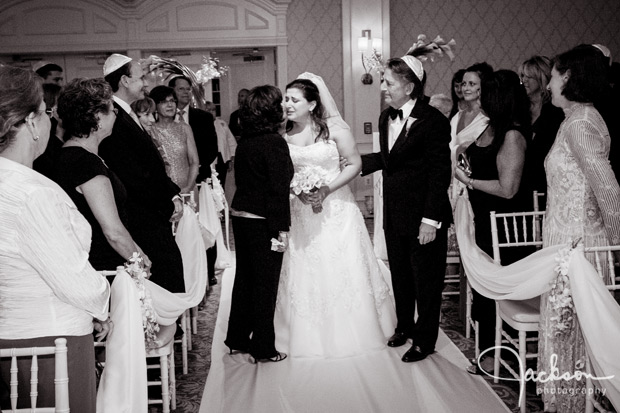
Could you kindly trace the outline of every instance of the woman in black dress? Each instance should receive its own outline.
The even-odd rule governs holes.
[[[252,89],[240,110],[240,119],[243,132],[236,151],[235,177],[237,188],[231,207],[231,211],[236,249],[236,268],[226,342],[231,351],[249,352],[255,361],[268,361],[277,362],[285,359],[288,355],[278,352],[275,347],[274,315],[283,254],[288,244],[288,233],[291,222],[289,198],[290,186],[294,171],[287,143],[278,131],[284,119],[281,91],[275,87],[267,85]],[[281,244],[272,249],[272,239],[277,239]]]
[[[150,267],[150,261],[134,241],[126,228],[127,218],[125,211],[126,191],[120,180],[106,165],[98,155],[99,143],[110,134],[116,118],[116,110],[113,106],[111,87],[102,79],[74,79],[65,88],[58,100],[58,113],[64,125],[66,141],[57,159],[57,171],[54,179],[66,191],[92,227],[92,241],[89,260],[96,270],[112,270],[123,264],[136,252],[140,253],[145,261],[146,267]]]
[[[527,183],[522,180],[527,145],[531,135],[529,100],[517,74],[509,70],[499,70],[483,79],[481,90],[481,105],[484,112],[489,118],[488,126],[482,133],[465,151],[471,167],[471,177],[458,167],[454,176],[468,186],[468,194],[474,216],[475,236],[477,246],[489,255],[493,257],[491,231],[490,212],[504,213],[531,210],[531,192]],[[472,318],[479,322],[479,349],[483,351],[495,345],[495,301],[485,297],[473,290]],[[501,253],[501,261],[504,266],[514,262],[533,252],[531,248],[506,248]],[[493,367],[482,362],[485,371],[491,371]],[[501,242],[505,242],[505,235],[500,230],[499,237]]]

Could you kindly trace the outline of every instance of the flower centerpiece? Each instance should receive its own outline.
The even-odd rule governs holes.
[[[308,194],[316,191],[322,186],[326,185],[328,182],[326,181],[327,173],[325,169],[317,165],[309,165],[303,167],[296,171],[290,184],[291,189],[294,194],[297,195],[301,194],[302,192]],[[320,213],[323,209],[321,205],[313,205],[312,208],[314,213]]]
[[[142,313],[142,321],[145,338],[145,343],[147,348],[157,346],[156,341],[157,337],[156,333],[160,330],[156,317],[152,302],[150,292],[146,289],[144,281],[147,277],[147,273],[145,269],[144,261],[139,252],[134,252],[125,264],[125,270],[131,277],[137,286]]]
[[[229,68],[228,66],[219,66],[219,59],[217,58],[203,56],[203,62],[201,66],[201,69],[196,72],[196,78],[199,84],[204,85],[214,78],[219,78],[224,75],[228,72]]]

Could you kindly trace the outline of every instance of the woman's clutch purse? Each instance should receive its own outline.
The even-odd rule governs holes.
[[[466,154],[463,152],[459,154],[457,166],[464,171],[467,176],[471,176],[472,172],[470,164]]]

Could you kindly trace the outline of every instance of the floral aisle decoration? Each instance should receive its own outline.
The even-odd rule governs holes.
[[[574,246],[568,245],[567,247],[560,249],[555,259],[557,264],[554,270],[556,276],[551,282],[551,288],[549,296],[549,300],[553,314],[551,318],[550,317],[552,330],[556,336],[560,336],[570,331],[574,321],[575,312],[568,273],[571,256],[574,250]]]
[[[140,253],[134,252],[125,265],[125,270],[131,277],[135,283],[138,290],[142,314],[142,321],[145,338],[145,343],[147,348],[156,347],[157,333],[160,329],[153,306],[150,292],[146,289],[144,281],[147,277],[147,273],[144,265],[144,261]]]
[[[325,169],[317,165],[310,165],[303,167],[296,171],[290,184],[291,189],[296,196],[302,193],[302,192],[308,194],[316,191],[322,186],[328,184],[327,179],[327,173]],[[321,205],[313,205],[312,208],[314,213],[320,213],[323,209]]]

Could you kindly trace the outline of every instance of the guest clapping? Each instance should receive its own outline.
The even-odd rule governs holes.
[[[279,279],[283,256],[288,244],[288,233],[291,222],[289,198],[290,186],[294,171],[287,144],[278,131],[283,120],[282,94],[279,89],[269,85],[253,88],[240,110],[242,136],[237,147],[235,177],[237,188],[232,204],[233,228],[236,247],[236,269],[228,327],[225,343],[232,351],[249,352],[256,361],[269,361],[276,362],[286,359],[286,354],[278,352],[275,347],[274,317]],[[281,244],[272,250],[272,239],[277,239]]]
[[[116,119],[116,110],[113,106],[112,91],[108,83],[101,79],[74,79],[65,88],[59,99],[58,112],[66,132],[66,141],[58,157],[57,170],[54,179],[68,194],[92,227],[92,241],[89,260],[94,267],[99,270],[114,269],[125,262],[136,252],[142,254],[147,267],[150,268],[150,261],[134,241],[126,228],[128,221],[126,209],[127,197],[125,187],[113,171],[112,172],[98,155],[99,144],[110,135]]]
[[[39,78],[33,71],[0,65],[0,221],[2,225],[0,240],[0,348],[44,346],[53,346],[57,337],[67,338],[70,409],[75,412],[94,413],[96,396],[93,341],[93,318],[97,319],[98,338],[103,338],[109,330],[108,315],[109,286],[105,278],[98,274],[88,262],[91,230],[89,224],[78,211],[74,203],[58,185],[31,169],[34,159],[43,153],[47,145],[50,131],[50,118],[46,115]],[[54,358],[42,357],[38,360],[39,371],[38,406],[54,404]],[[18,360],[19,371],[18,378],[20,391],[18,408],[31,406],[27,391],[30,378],[30,360]],[[9,385],[10,359],[1,364],[0,397],[1,408],[11,409],[2,402]]]

